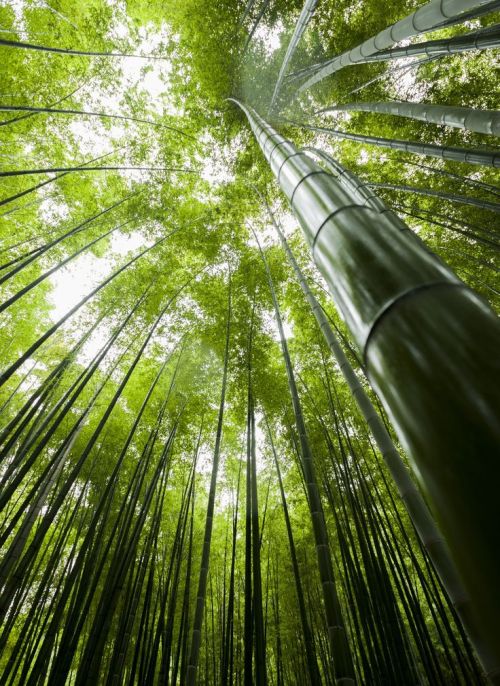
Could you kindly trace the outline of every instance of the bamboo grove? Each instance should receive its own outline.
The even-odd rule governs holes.
[[[239,686],[440,686],[500,684],[499,388],[498,261],[500,230],[498,59],[500,4],[497,0],[399,0],[389,3],[318,0],[84,0],[6,0],[0,6],[0,633],[0,686],[234,685]]]

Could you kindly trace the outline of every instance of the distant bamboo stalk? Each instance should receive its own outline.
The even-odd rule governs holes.
[[[103,118],[108,118],[142,123],[173,131],[196,141],[194,137],[175,127],[151,120],[122,115],[103,112],[98,112],[74,109],[64,109],[49,107],[37,107],[17,105],[16,106],[0,105],[0,111],[10,112],[20,111],[34,113],[63,114],[72,115],[78,115],[91,116]],[[0,126],[5,126],[23,118],[17,118],[13,120],[8,120],[0,122]]]
[[[298,19],[292,36],[282,63],[280,69],[271,100],[269,108],[269,113],[271,113],[276,103],[288,67],[299,42],[315,10],[318,0],[305,0],[303,7]]]
[[[128,53],[111,52],[88,51],[45,46],[26,42],[14,41],[0,38],[0,46],[15,48],[27,49],[69,55],[91,56],[108,57],[118,57],[125,58],[125,57],[141,59],[162,60],[167,59],[167,57],[154,56],[150,55],[140,55]]]
[[[177,172],[196,173],[195,170],[184,168],[172,167],[122,166],[114,166],[90,167],[65,167],[45,168],[26,170],[12,170],[0,172],[0,177],[10,177],[26,175],[42,174],[49,173],[72,172],[77,171],[81,172],[92,171],[169,171]]]
[[[367,182],[365,185],[371,188],[377,188],[412,193],[417,195],[421,195],[443,199],[450,202],[459,203],[478,207],[482,209],[489,210],[498,213],[500,212],[500,203],[491,202],[477,198],[437,191],[430,189],[420,188],[412,186],[393,184],[381,182]]]

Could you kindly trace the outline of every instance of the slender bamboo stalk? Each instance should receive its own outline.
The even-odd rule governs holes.
[[[18,262],[17,266],[12,269],[8,272],[0,277],[0,285],[22,270],[26,266],[35,260],[49,250],[67,238],[78,234],[96,220],[110,212],[137,195],[137,193],[133,193],[128,195],[93,215],[86,218],[81,222],[53,240],[46,243],[35,250],[30,251],[21,256],[16,262]]]
[[[329,640],[333,658],[336,683],[348,686],[352,686],[356,683],[353,662],[337,590],[329,546],[329,539],[311,451],[291,361],[285,336],[278,302],[269,266],[256,235],[254,233],[264,263],[273,302],[287,376],[294,412],[296,427],[299,439],[301,463],[307,492],[309,509],[312,521],[318,564],[322,587]]]
[[[243,49],[242,54],[244,54],[249,46],[257,28],[269,5],[270,0],[262,0],[261,7],[249,33]]]
[[[194,686],[196,682],[196,677],[200,651],[202,626],[207,584],[214,510],[217,479],[224,414],[229,358],[229,349],[231,318],[231,285],[229,281],[228,308],[222,385],[213,461],[207,508],[203,546],[201,565],[199,579],[195,615],[192,634],[191,650],[186,672],[186,680],[187,686]]]
[[[179,230],[177,229],[145,249],[141,251],[134,257],[116,270],[74,306],[39,338],[24,354],[19,357],[17,361],[10,365],[0,376],[0,386],[4,384],[26,360],[30,358],[35,351],[49,338],[66,321],[91,298],[101,290],[116,277],[144,255],[167,239]]]
[[[0,177],[12,177],[39,174],[66,172],[84,172],[107,171],[127,171],[131,170],[136,171],[167,171],[178,172],[195,173],[194,171],[186,168],[168,167],[127,166],[99,166],[101,167],[89,166],[85,167],[82,166],[78,167],[62,167],[46,168],[23,170],[9,170],[0,172]]]
[[[304,4],[298,19],[282,63],[280,69],[269,107],[269,114],[271,113],[276,103],[289,64],[304,32],[313,14],[318,0],[305,0]]]
[[[478,198],[448,193],[425,188],[381,182],[372,182],[363,184],[369,187],[397,191],[438,198],[454,203],[464,204],[499,213],[500,211],[500,203],[496,203]]]
[[[261,543],[259,531],[259,518],[257,482],[254,403],[251,384],[249,382],[248,432],[251,469],[252,531],[252,557],[253,579],[253,610],[255,645],[255,686],[267,686],[266,651],[262,597],[261,560],[260,553]],[[251,372],[250,368],[249,377]]]
[[[265,418],[266,426],[276,469],[286,527],[297,597],[306,653],[306,657],[309,677],[311,686],[321,686],[321,680],[314,648],[314,644],[312,634],[307,615],[304,596],[293,533],[279,464],[271,431],[266,416]]]
[[[396,139],[390,139],[373,136],[343,132],[335,129],[286,120],[289,123],[301,128],[330,135],[336,138],[349,140],[412,153],[472,164],[494,167],[500,167],[500,154],[479,149],[469,149],[453,146],[444,146],[426,143],[419,143]]]
[[[86,250],[110,235],[117,230],[130,223],[134,219],[130,219],[110,229],[89,242],[67,257],[50,269],[45,272],[4,301],[0,305],[0,312],[4,311],[31,290],[64,266],[84,252]]]
[[[51,178],[37,184],[29,188],[2,199],[0,201],[0,207],[33,192],[61,178],[70,173],[71,172],[64,172],[66,173],[59,174]],[[87,162],[79,166],[82,167],[87,164],[91,164],[114,154],[118,151],[114,150],[113,151],[104,155],[92,159]]]
[[[139,55],[127,53],[111,52],[85,51],[37,45],[32,43],[9,40],[0,38],[0,46],[11,48],[17,48],[34,50],[69,55],[93,56],[112,57],[130,57],[142,59],[159,60],[168,59],[165,57],[146,55]]]
[[[15,106],[0,105],[0,111],[10,112],[23,111],[23,112],[38,113],[76,115],[80,115],[104,118],[108,118],[147,124],[153,126],[173,131],[196,141],[194,137],[175,127],[151,120],[102,112],[96,112],[84,110],[70,109],[57,109],[53,107],[43,107],[23,106],[19,105]],[[4,126],[12,123],[18,119],[0,122],[0,126]]]

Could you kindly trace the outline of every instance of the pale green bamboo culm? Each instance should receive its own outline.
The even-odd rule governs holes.
[[[365,63],[422,55],[432,56],[443,55],[456,54],[473,50],[493,49],[498,47],[500,43],[500,26],[496,23],[494,26],[474,31],[447,39],[442,39],[422,42],[403,47],[393,48],[376,53],[361,60],[357,63]]]
[[[389,49],[371,54],[357,60],[356,64],[368,63],[422,55],[432,58],[453,54],[457,54],[474,50],[480,50],[496,48],[500,46],[500,26],[496,25],[451,38],[428,41],[413,44],[408,46]],[[303,78],[315,73],[321,68],[322,64],[301,70],[292,76],[291,80]],[[299,92],[303,89],[299,88]]]
[[[481,5],[486,4],[486,0],[482,2],[475,0],[432,0],[428,3],[420,7],[414,12],[375,35],[358,46],[324,63],[322,67],[304,83],[300,86],[299,91],[305,90],[321,80],[346,66],[361,62],[368,56],[389,48],[396,43],[411,37],[431,30],[450,18],[458,17],[461,13]]]
[[[496,410],[500,407],[499,367],[500,325],[493,311],[446,267],[393,221],[391,213],[380,213],[361,202],[329,174],[266,123],[253,109],[234,100],[245,113],[256,138],[300,224],[317,265],[326,280],[356,344],[363,353],[368,375],[388,414],[402,444],[415,465],[422,484],[471,601],[472,624],[478,627],[477,652],[492,657],[484,666],[492,683],[500,684],[500,635],[498,628],[500,597],[497,591],[500,574],[500,528],[498,524],[498,500],[500,424]]]
[[[291,60],[297,46],[313,14],[318,0],[306,0],[299,17],[282,63],[280,69],[269,108],[270,115],[276,103],[283,81],[288,66]]]
[[[277,232],[289,263],[296,276],[307,301],[330,350],[338,364],[353,397],[369,428],[392,477],[401,498],[423,545],[427,551],[455,609],[472,639],[477,638],[475,627],[470,625],[471,612],[469,599],[452,560],[447,546],[423,498],[413,480],[380,417],[357,377],[332,329],[322,308],[312,292],[267,202],[264,200],[270,218]],[[479,655],[480,662],[488,664],[493,660],[488,654]],[[365,190],[361,184],[360,189],[360,201],[366,203]],[[373,207],[378,211],[385,212],[383,201]],[[355,176],[351,175],[352,179],[356,180]]]
[[[333,106],[319,110],[314,114],[339,111],[362,111],[404,117],[436,124],[444,125],[465,130],[492,135],[500,136],[500,110],[480,110],[467,107],[459,107],[419,103],[392,101],[390,102],[375,102],[353,103]]]
[[[292,124],[301,128],[330,135],[336,138],[349,140],[407,152],[460,162],[498,168],[500,164],[500,153],[452,146],[448,146],[385,138],[360,134],[349,133],[330,128],[306,124],[289,120],[282,120],[286,123]]]

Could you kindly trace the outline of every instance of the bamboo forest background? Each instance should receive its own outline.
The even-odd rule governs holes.
[[[464,627],[454,577],[414,471],[366,378],[362,354],[338,311],[242,110],[231,98],[254,108],[267,122],[380,208],[394,212],[430,250],[497,311],[500,189],[498,185],[498,2],[447,2],[448,17],[424,32],[413,29],[395,44],[366,51],[364,62],[332,61],[420,8],[423,2],[260,0],[14,0],[0,3],[0,213],[1,355],[0,398],[1,514],[0,607],[1,685],[84,684],[287,684],[445,685],[498,683],[498,664]]]

